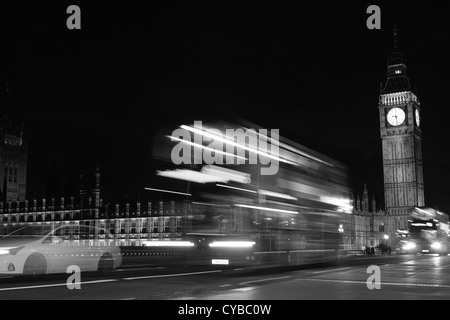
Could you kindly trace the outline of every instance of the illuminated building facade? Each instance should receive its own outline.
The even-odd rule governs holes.
[[[366,185],[364,185],[364,189],[361,197],[357,195],[353,202],[354,206],[352,214],[347,216],[344,222],[343,247],[346,250],[360,250],[365,246],[373,247],[375,248],[381,244],[395,245],[395,239],[391,239],[391,241],[387,241],[386,236],[390,238],[390,233],[395,234],[395,224],[390,217],[386,215],[385,211],[377,210],[377,206],[374,198],[370,202]]]
[[[155,204],[151,202],[143,203],[139,201],[132,204],[128,202],[124,203],[104,204],[100,196],[100,173],[98,169],[95,175],[95,186],[89,193],[82,187],[79,192],[79,196],[66,199],[62,197],[58,199],[53,198],[28,201],[12,201],[0,202],[0,233],[4,233],[4,229],[12,225],[25,223],[29,225],[48,224],[55,226],[66,223],[70,223],[100,227],[108,230],[116,236],[121,246],[142,245],[142,241],[150,239],[166,238],[175,239],[181,237],[181,225],[183,209],[183,204],[178,204],[173,201],[165,202],[160,201]],[[104,237],[104,235],[98,235],[98,238]]]
[[[385,205],[386,213],[393,218],[397,229],[407,229],[407,218],[413,208],[417,206],[425,206],[424,195],[424,188],[422,158],[422,136],[420,116],[421,110],[419,99],[411,90],[410,80],[407,75],[407,68],[405,64],[397,42],[397,31],[394,26],[394,42],[393,51],[388,61],[387,74],[387,81],[381,89],[379,101],[380,131],[382,142],[382,148],[384,179]]]
[[[413,208],[425,206],[422,155],[421,109],[418,97],[412,92],[410,81],[407,75],[407,68],[399,48],[397,38],[397,30],[394,26],[393,34],[394,38],[393,50],[388,60],[386,84],[382,85],[379,100],[379,111],[380,131],[382,147],[385,211],[375,211],[376,204],[372,201],[372,209],[369,211],[369,201],[366,188],[360,201],[356,198],[354,202],[354,214],[349,216],[347,224],[349,229],[347,236],[350,242],[347,247],[356,250],[368,245],[375,247],[382,243],[395,247],[399,236],[408,229],[408,218]],[[447,217],[444,222],[449,222]]]

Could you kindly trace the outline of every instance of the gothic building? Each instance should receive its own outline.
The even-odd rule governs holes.
[[[1,197],[2,201],[24,201],[26,197],[27,161],[28,152],[27,151],[27,140],[24,119],[20,116],[16,116],[7,112],[7,108],[11,108],[13,103],[7,85],[3,93],[0,102],[0,165]]]
[[[397,30],[394,26],[394,41],[393,50],[388,60],[386,83],[382,86],[379,99],[379,107],[380,132],[382,143],[382,151],[384,178],[385,207],[387,215],[393,218],[398,229],[407,229],[407,218],[412,209],[417,206],[425,206],[422,158],[422,135],[420,117],[421,108],[419,100],[414,92],[407,74],[407,68],[399,48],[397,37]]]
[[[386,214],[385,211],[377,210],[377,206],[374,195],[371,200],[365,183],[362,195],[357,191],[353,204],[354,209],[352,214],[347,216],[344,222],[343,228],[344,230],[342,248],[346,250],[355,250],[359,251],[363,246],[376,247],[383,243],[389,245],[395,245],[395,239],[390,239],[389,233],[392,231],[392,222]],[[393,234],[395,235],[395,230]]]
[[[408,218],[413,208],[425,206],[422,154],[421,106],[407,73],[407,67],[399,47],[396,26],[393,31],[394,40],[393,47],[387,63],[387,80],[381,87],[378,106],[379,110],[380,133],[382,144],[385,210],[376,211],[376,204],[372,200],[372,207],[368,208],[370,201],[365,187],[361,198],[356,197],[354,201],[354,214],[348,218],[348,239],[352,241],[346,247],[358,250],[364,246],[376,246],[382,243],[395,247],[398,241],[398,237],[408,229]],[[444,222],[448,223],[447,217]]]
[[[108,230],[116,236],[121,246],[140,246],[144,240],[166,238],[175,239],[181,237],[181,220],[189,217],[183,203],[177,203],[173,201],[152,201],[129,203],[131,202],[104,203],[101,197],[100,181],[101,177],[99,168],[94,174],[95,180],[94,185],[88,186],[84,183],[86,177],[82,174],[80,178],[80,186],[79,193],[67,199],[63,196],[57,199],[53,197],[49,199],[45,198],[20,201],[13,201],[9,200],[5,202],[0,201],[0,234],[7,234],[11,227],[17,227],[17,225],[39,225],[51,229],[62,224],[87,225]],[[105,237],[99,233],[98,238]]]
[[[364,246],[376,246],[382,243],[395,247],[398,240],[397,236],[404,230],[408,229],[408,216],[414,207],[425,205],[421,146],[422,136],[420,118],[421,107],[419,99],[413,91],[403,56],[399,48],[396,27],[394,27],[393,33],[394,39],[393,48],[387,63],[387,80],[381,87],[378,106],[379,110],[380,133],[382,144],[385,210],[376,211],[376,205],[373,199],[370,206],[366,185],[361,198],[357,195],[354,201],[354,210],[353,215],[349,217],[347,222],[348,232],[347,248],[359,250]]]

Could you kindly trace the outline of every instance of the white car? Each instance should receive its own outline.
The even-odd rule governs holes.
[[[95,271],[108,272],[122,265],[122,257],[119,246],[116,245],[116,239],[104,229],[75,224],[67,224],[56,227],[52,230],[48,229],[48,225],[22,226],[16,228],[5,235],[0,235],[0,275],[42,275],[54,273],[66,273],[68,267],[74,265],[79,267],[81,271]]]

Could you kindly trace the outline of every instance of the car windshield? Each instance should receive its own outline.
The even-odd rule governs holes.
[[[51,231],[51,226],[42,225],[40,226],[17,226],[8,228],[0,229],[1,233],[0,234],[0,239],[15,238],[19,238],[34,237],[38,238],[43,236],[47,234],[47,233]]]

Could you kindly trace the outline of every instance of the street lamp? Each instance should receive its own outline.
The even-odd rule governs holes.
[[[390,252],[388,244],[389,235],[385,234],[384,233],[383,237],[385,240],[386,249],[390,255]]]
[[[340,248],[339,249],[343,248],[344,241],[343,237],[344,229],[342,224],[340,224],[338,228],[339,234],[339,244]]]

